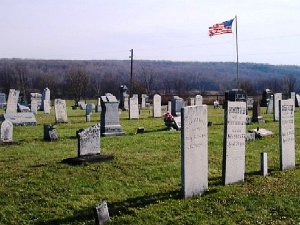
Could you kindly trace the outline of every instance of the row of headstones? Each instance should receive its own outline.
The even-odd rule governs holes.
[[[182,121],[181,146],[182,190],[185,197],[202,194],[208,189],[208,139],[207,116],[207,105],[200,106],[190,106],[182,108],[181,123]],[[224,185],[244,181],[245,167],[245,144],[246,122],[246,102],[228,102],[224,115],[224,136],[223,151],[222,174],[222,180]],[[291,99],[279,101],[279,135],[280,157],[280,166],[281,170],[295,167],[295,139],[294,116],[294,103]],[[267,171],[266,152],[262,158],[263,171]]]

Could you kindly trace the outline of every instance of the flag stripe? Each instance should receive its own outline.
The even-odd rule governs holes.
[[[232,24],[234,19],[233,19],[220,23],[216,24],[210,27],[209,28],[209,35],[210,37],[216,35],[224,34],[228,33],[232,33]]]

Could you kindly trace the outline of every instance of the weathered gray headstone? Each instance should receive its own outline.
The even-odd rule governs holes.
[[[42,107],[42,94],[38,93],[30,93],[31,98],[31,102],[34,101],[38,102],[37,103],[37,110],[41,109]]]
[[[268,159],[267,154],[266,152],[262,152],[261,155],[261,175],[264,176],[268,175]]]
[[[37,99],[32,99],[31,102],[30,107],[31,105],[31,112],[34,112],[32,113],[37,114],[38,108],[38,103]]]
[[[171,101],[171,114],[174,116],[180,116],[181,112],[181,108],[185,107],[184,106],[184,100],[181,98],[177,96],[173,96],[172,100]]]
[[[195,105],[202,105],[203,103],[203,97],[200,95],[196,95],[195,98]]]
[[[246,102],[234,102],[228,101],[225,109],[224,118],[224,131],[223,154],[223,161],[222,176],[223,184],[227,185],[228,184],[235,183],[240,181],[244,181],[245,165],[245,144],[246,122]]]
[[[80,157],[88,155],[93,155],[100,154],[100,124],[96,124],[95,126],[82,130],[77,132],[78,144],[78,157]]]
[[[56,128],[52,125],[50,125],[44,124],[44,140],[49,141],[54,141],[58,140],[58,135],[56,131]]]
[[[142,94],[141,97],[141,108],[145,108],[146,106],[146,99],[149,97],[145,94]]]
[[[6,112],[7,113],[16,113],[17,111],[17,105],[20,91],[19,90],[11,89],[10,89],[8,97]]]
[[[51,106],[51,104],[50,100],[43,100],[43,109],[45,114],[50,114]]]
[[[13,126],[12,122],[8,120],[4,120],[1,125],[1,129],[0,134],[1,134],[0,139],[1,142],[13,142]]]
[[[291,98],[287,100],[280,100],[279,103],[279,133],[280,155],[280,166],[281,170],[284,170],[290,168],[294,168],[295,166],[295,136],[294,115],[294,104]]]
[[[195,98],[190,97],[189,100],[189,106],[191,106],[195,105]]]
[[[282,100],[282,93],[275,93],[273,97],[273,120],[275,121],[279,121],[279,100]]]
[[[294,109],[295,107],[296,103],[295,105],[296,101],[296,93],[295,92],[291,92],[290,94],[290,98],[293,100],[294,104]]]
[[[55,117],[56,123],[67,123],[68,121],[67,112],[66,101],[61,99],[55,99]]]
[[[45,111],[45,107],[47,107],[47,112],[44,113],[48,113],[48,109],[50,114],[50,107],[51,109],[50,100],[50,90],[47,86],[43,91],[42,96],[42,105],[41,109]],[[49,106],[49,110],[48,108]],[[45,105],[46,104],[48,105]]]
[[[156,93],[153,97],[153,116],[154,118],[158,118],[161,117],[161,96],[157,94]]]
[[[96,206],[94,210],[95,224],[98,225],[103,225],[111,220],[110,219],[110,218],[107,204],[104,200],[104,202]]]
[[[91,115],[93,110],[93,105],[89,103],[87,104],[86,105],[86,115]]]
[[[5,113],[4,115],[4,119],[9,120],[14,124],[12,125],[19,126],[35,126],[36,124],[36,120],[35,115],[31,112],[24,112],[22,113]]]
[[[267,109],[266,113],[269,114],[273,114],[273,109],[274,101],[274,97],[275,96],[271,95],[268,103],[267,104]]]
[[[4,93],[0,93],[0,108],[4,108],[5,105],[6,107],[6,94]]]
[[[124,133],[120,124],[118,107],[119,103],[116,98],[112,95],[108,93],[104,96],[101,96],[101,109],[102,107],[101,116],[101,134],[102,136],[123,135]]]
[[[207,116],[207,108],[206,104],[201,106],[191,106],[182,108],[181,115],[182,120],[181,143],[181,170],[182,190],[185,198],[188,197],[201,194],[207,190],[208,186],[208,139]]]
[[[129,110],[129,96],[127,95],[128,96],[124,96],[124,108],[123,109],[127,111]]]
[[[247,97],[247,109],[252,109],[253,108],[254,98],[252,97]]]
[[[298,107],[300,106],[300,95],[298,94],[296,94],[296,97],[295,106]]]
[[[170,112],[171,112],[171,110],[172,106],[170,105],[172,105],[171,102],[172,101],[168,101],[167,111]]]
[[[139,114],[138,99],[138,95],[133,95],[133,97],[129,99],[129,119],[139,119]]]

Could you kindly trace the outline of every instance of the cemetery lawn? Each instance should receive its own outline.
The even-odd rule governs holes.
[[[94,225],[93,208],[102,201],[107,200],[112,224],[120,225],[127,224],[179,224],[300,224],[300,148],[299,144],[300,132],[300,109],[296,108],[295,117],[296,147],[297,168],[293,170],[279,171],[278,122],[273,122],[271,115],[262,114],[266,121],[265,125],[254,124],[247,126],[247,130],[260,126],[274,132],[273,136],[246,143],[246,171],[245,182],[226,186],[222,185],[221,181],[223,130],[223,110],[209,107],[209,120],[214,123],[209,128],[209,189],[206,194],[185,200],[181,198],[180,147],[180,131],[166,131],[162,118],[153,119],[148,109],[142,110],[140,120],[128,120],[128,112],[122,112],[120,123],[127,135],[116,137],[101,137],[101,154],[114,156],[113,160],[94,164],[74,165],[62,163],[63,158],[76,157],[77,141],[75,134],[76,130],[94,125],[99,121],[99,113],[92,113],[91,122],[86,123],[84,110],[72,110],[70,106],[74,102],[68,101],[68,124],[57,124],[56,128],[60,139],[56,142],[43,142],[43,124],[54,123],[54,109],[49,116],[38,111],[37,119],[38,125],[34,127],[14,127],[14,145],[0,145],[0,224],[7,225],[11,224],[50,225],[59,224]],[[261,152],[268,152],[269,175],[265,177],[259,176]],[[145,127],[145,134],[135,134],[137,127]]]

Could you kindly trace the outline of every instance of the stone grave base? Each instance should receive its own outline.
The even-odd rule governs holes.
[[[35,116],[32,112],[24,112],[22,113],[7,113],[1,116],[2,117],[1,120],[5,120],[5,119],[9,120],[14,124],[12,125],[19,126],[35,126],[37,122]]]
[[[260,128],[258,129],[253,129],[248,132],[253,133],[255,133],[255,137],[259,138],[263,137],[272,136],[273,134],[273,132],[265,129],[264,128]]]
[[[110,155],[102,155],[98,154],[96,155],[88,155],[79,157],[71,158],[67,158],[62,161],[64,163],[70,164],[73,165],[78,165],[88,163],[95,163],[107,161],[114,159],[114,156]]]

